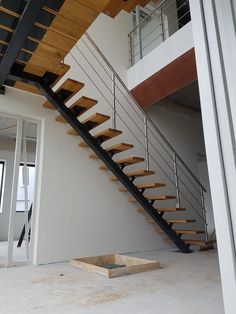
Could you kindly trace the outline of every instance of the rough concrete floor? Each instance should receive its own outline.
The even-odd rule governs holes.
[[[211,251],[184,255],[180,253],[164,251],[152,251],[143,253],[131,254],[134,256],[159,260],[163,268],[159,270],[110,279],[97,274],[85,272],[76,267],[71,266],[67,263],[61,263],[42,266],[30,266],[0,269],[0,314],[16,313],[79,314],[151,313],[160,314],[224,314],[217,256],[216,252]]]

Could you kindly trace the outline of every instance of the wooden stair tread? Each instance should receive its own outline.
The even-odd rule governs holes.
[[[202,230],[178,230],[180,229],[174,231],[178,234],[191,234],[195,235],[200,234],[204,234],[204,231]]]
[[[122,131],[110,128],[108,128],[94,135],[93,134],[94,138],[99,139],[99,141],[103,143],[104,142],[108,140],[113,138],[122,134]],[[87,142],[86,144],[83,140],[79,145],[81,147],[88,147]]]
[[[186,211],[186,209],[184,208],[156,208],[156,211],[161,212],[166,212],[170,213],[171,212]],[[138,211],[141,212],[146,212],[143,208],[139,208]]]
[[[69,107],[69,109],[73,112],[76,117],[78,117],[97,104],[97,100],[92,99],[84,96],[82,96],[82,97]],[[68,123],[67,122],[62,115],[60,115],[56,117],[56,121],[64,123]]]
[[[68,101],[84,87],[84,84],[78,81],[73,80],[71,79],[67,79],[56,91],[55,93],[61,97],[64,103]],[[43,106],[46,108],[51,109],[55,109],[55,107],[48,101],[46,101]]]
[[[126,176],[131,177],[142,177],[152,175],[156,173],[154,171],[144,170],[135,170],[137,171],[134,171],[130,172],[126,173],[125,172]],[[118,180],[117,177],[113,176],[109,179],[112,181],[116,181]]]
[[[142,162],[146,159],[143,158],[134,156],[130,156],[130,157],[117,161],[116,162],[115,160],[116,164],[121,165],[126,165],[124,166],[132,165]],[[108,170],[108,167],[105,165],[103,165],[99,168],[102,170]]]
[[[175,199],[176,197],[177,196],[164,195],[161,195],[157,196],[146,196],[146,199],[152,201],[154,201],[159,200],[157,201],[166,200]],[[131,199],[130,197],[129,202],[136,202],[136,199],[132,198]]]
[[[176,223],[183,224],[188,223],[192,223],[196,221],[193,219],[166,219],[166,222],[169,223],[174,223],[172,224]],[[153,223],[152,224],[156,222],[152,219],[147,219],[148,224],[149,223]]]
[[[109,153],[116,154],[122,152],[123,152],[130,149],[134,147],[134,145],[125,143],[119,143],[107,148],[105,148],[105,151]],[[94,153],[90,155],[90,158],[95,159],[99,159],[95,153]]]
[[[197,220],[193,219],[167,219],[165,220],[169,223],[177,223],[181,224],[184,223],[182,224],[189,223],[193,223]]]
[[[135,186],[139,189],[149,189],[156,188],[165,187],[165,184],[161,183],[154,183],[150,184],[143,184],[137,185]],[[127,192],[128,191],[125,187],[121,187],[120,189],[119,187],[119,191],[123,192]]]
[[[96,127],[109,120],[110,118],[109,116],[99,113],[94,113],[94,114],[83,121],[82,124],[86,126],[89,129],[87,130],[91,130]],[[70,128],[67,133],[70,135],[78,136],[79,134],[72,128]]]
[[[211,246],[216,242],[214,241],[210,241],[206,242],[205,240],[189,239],[183,239],[183,240],[186,244],[190,244],[197,245],[203,247]]]

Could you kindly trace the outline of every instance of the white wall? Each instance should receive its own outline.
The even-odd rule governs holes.
[[[140,214],[136,211],[135,207],[128,203],[127,196],[117,191],[118,185],[110,182],[107,175],[99,170],[99,163],[88,158],[90,150],[78,148],[79,138],[66,135],[68,127],[54,121],[57,112],[47,110],[42,108],[43,98],[10,89],[7,89],[6,96],[0,98],[0,112],[7,112],[16,115],[23,115],[34,118],[42,119],[43,123],[42,152],[40,181],[41,185],[40,201],[37,207],[36,250],[35,263],[39,264],[67,260],[73,257],[100,254],[111,252],[123,252],[145,250],[161,248],[166,246],[155,232],[152,226],[148,225]]]
[[[152,51],[136,64],[128,70],[128,88],[131,90],[138,85],[160,70],[192,48],[193,48],[192,27],[191,21],[170,37],[164,42],[159,46]]]
[[[205,155],[205,149],[201,115],[193,111],[184,108],[164,99],[163,101],[146,109],[146,112],[162,132],[169,142],[200,181],[204,177],[205,181],[201,183],[207,182],[208,174],[207,167],[203,168],[200,174],[199,169],[199,155]],[[197,220],[196,225],[201,228],[203,227],[202,221],[200,220],[198,215],[193,211],[191,204],[193,205],[196,210],[201,214],[201,205],[197,203],[181,182],[179,182],[180,188],[192,204],[188,203],[182,196],[180,196],[181,202],[181,207],[187,208],[188,218],[194,218]],[[200,195],[187,178],[182,171],[178,170],[178,173],[180,177],[188,187],[201,204],[201,199]],[[205,205],[208,213],[209,222],[211,227],[210,232],[214,224],[212,217],[212,208],[210,198],[211,198],[210,193],[209,186],[206,186],[207,191],[206,196],[207,201]],[[167,191],[174,193],[176,189],[169,189],[173,185],[162,175],[159,169],[159,177],[169,184]],[[199,191],[201,189],[196,185]],[[163,161],[161,165],[165,165]],[[160,152],[162,150],[158,148]]]

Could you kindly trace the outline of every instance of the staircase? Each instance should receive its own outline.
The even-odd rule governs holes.
[[[96,100],[82,94],[85,84],[76,80],[68,78],[55,90],[54,86],[61,80],[70,67],[63,63],[50,62],[40,64],[38,57],[42,58],[42,52],[39,46],[30,60],[22,68],[22,62],[16,62],[12,68],[8,78],[7,84],[33,92],[43,94],[47,99],[44,105],[45,109],[58,111],[54,119],[59,123],[68,125],[68,136],[80,136],[79,148],[91,149],[90,159],[101,160],[100,170],[111,172],[110,180],[115,183],[120,182],[119,192],[131,194],[130,203],[136,203],[138,212],[146,216],[146,221],[154,226],[159,235],[164,236],[183,252],[187,253],[191,252],[190,245],[196,245],[206,248],[213,244],[208,237],[204,197],[205,189],[157,127],[133,99],[126,86],[87,33],[81,40],[85,50],[81,50],[79,46],[75,45],[80,56],[79,60],[72,52],[71,56],[78,67],[78,72],[83,72],[102,96],[104,101],[111,110],[110,114],[99,110],[100,103]],[[130,11],[137,3],[142,4],[146,1],[117,1],[102,1],[103,5],[100,9],[114,17],[122,8]],[[62,20],[66,14],[73,13],[69,8],[69,2],[65,1],[59,12],[55,12],[54,22],[46,32],[63,32],[57,28],[62,26]],[[96,79],[91,78],[82,63],[81,59],[92,69]],[[110,75],[110,89],[101,74],[104,71]],[[71,105],[67,106],[68,101],[79,93],[80,97]],[[53,42],[58,45],[50,36],[50,43],[45,42],[48,36],[44,36],[42,42],[44,46]],[[70,50],[80,35],[76,34],[68,49]],[[86,24],[83,31],[92,23],[97,15],[93,13],[93,18]],[[158,191],[170,188],[174,193],[160,193]],[[142,155],[132,153],[137,148],[142,150]],[[158,168],[158,181],[152,168]],[[132,139],[127,142],[126,143],[127,134],[132,135]],[[96,66],[90,62],[93,58],[97,62]],[[98,13],[93,0],[93,11]],[[111,127],[106,125],[111,120]],[[112,98],[107,98],[107,92]],[[97,66],[102,67],[96,71]],[[98,82],[104,87],[98,86]],[[77,6],[78,2],[73,1]],[[67,51],[63,51],[66,56]],[[160,172],[162,176],[160,181]],[[117,127],[118,123],[121,127]],[[134,125],[135,129],[130,125]]]

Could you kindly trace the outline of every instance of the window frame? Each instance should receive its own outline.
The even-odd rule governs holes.
[[[34,167],[32,168],[36,168],[36,164],[32,162],[27,162],[27,168]],[[24,162],[20,162],[19,169],[20,172],[20,167],[24,167]],[[24,211],[18,210],[17,211],[17,207],[16,206],[16,211],[14,212],[19,213],[24,213]],[[30,209],[29,207],[29,209],[28,212]]]
[[[6,161],[4,160],[0,160],[0,164],[3,165],[2,170],[2,174],[0,178],[0,213],[4,212],[3,211],[3,197],[4,191],[5,177],[6,165]]]

